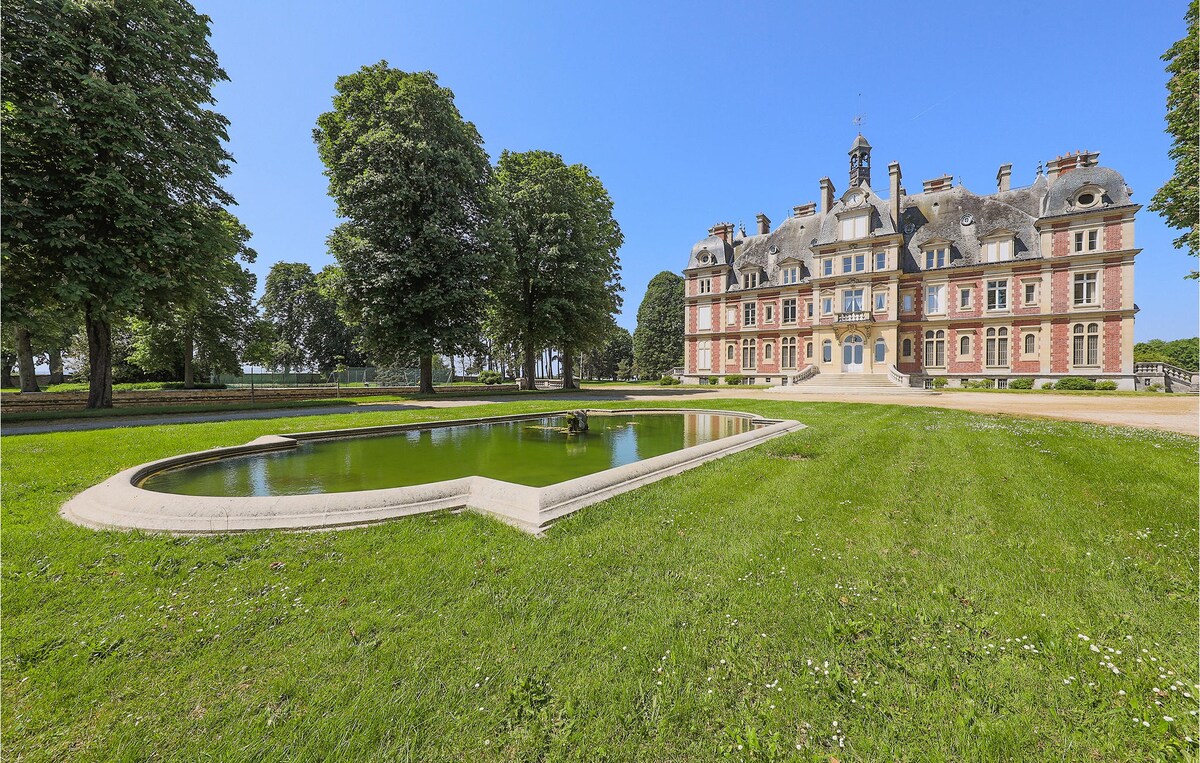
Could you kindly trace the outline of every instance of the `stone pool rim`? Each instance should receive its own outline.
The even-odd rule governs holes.
[[[532,487],[486,477],[472,476],[416,485],[368,490],[275,496],[197,496],[151,491],[138,485],[154,473],[211,460],[291,449],[306,441],[339,439],[564,416],[576,409],[350,428],[263,436],[242,445],[221,447],[163,458],[127,469],[78,494],[63,505],[59,513],[70,522],[95,529],[117,529],[182,535],[217,534],[263,530],[315,530],[359,527],[406,516],[464,508],[491,516],[538,536],[553,522],[584,507],[805,427],[799,421],[767,418],[740,411],[688,408],[583,408],[589,415],[688,414],[734,416],[750,420],[755,429],[542,487]]]

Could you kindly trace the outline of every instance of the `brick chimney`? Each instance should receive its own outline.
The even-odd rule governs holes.
[[[763,213],[759,213],[756,215],[757,229],[757,233],[760,235],[767,234],[770,232],[771,220]]]
[[[927,193],[944,190],[948,189],[952,187],[952,176],[948,175],[944,175],[940,177],[923,181],[923,192]]]
[[[793,211],[793,216],[797,218],[802,218],[815,215],[817,211],[817,204],[814,202],[809,202],[805,204],[794,206]]]
[[[997,174],[997,192],[1003,192],[1010,190],[1011,171],[1012,167],[1011,163],[1001,164]]]
[[[723,222],[715,225],[708,231],[710,236],[716,236],[724,240],[728,244],[732,245],[734,229],[734,225],[729,222]]]
[[[901,202],[903,197],[903,189],[901,185],[901,180],[902,176],[900,164],[894,161],[888,164],[890,192],[890,202],[891,214],[897,231],[900,227]]]
[[[1047,162],[1047,178],[1052,181],[1060,174],[1065,174],[1073,169],[1098,165],[1099,153],[1084,150],[1059,156],[1054,160]]]
[[[821,198],[821,205],[820,212],[825,213],[830,211],[833,205],[833,200],[835,191],[833,183],[827,176],[820,180]]]

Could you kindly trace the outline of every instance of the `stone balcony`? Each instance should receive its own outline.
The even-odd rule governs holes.
[[[835,323],[842,324],[868,323],[873,321],[873,316],[871,312],[867,311],[857,311],[853,312],[841,312],[835,314]]]

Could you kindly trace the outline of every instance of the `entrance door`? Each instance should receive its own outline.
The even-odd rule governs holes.
[[[863,361],[864,341],[862,337],[857,335],[849,335],[843,341],[843,356],[842,371],[845,373],[861,373],[863,370]]]

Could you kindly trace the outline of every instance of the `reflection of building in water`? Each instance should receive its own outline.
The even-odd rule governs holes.
[[[726,416],[718,414],[687,414],[683,416],[684,426],[684,444],[688,447],[748,431],[750,427],[747,419],[736,416]]]

